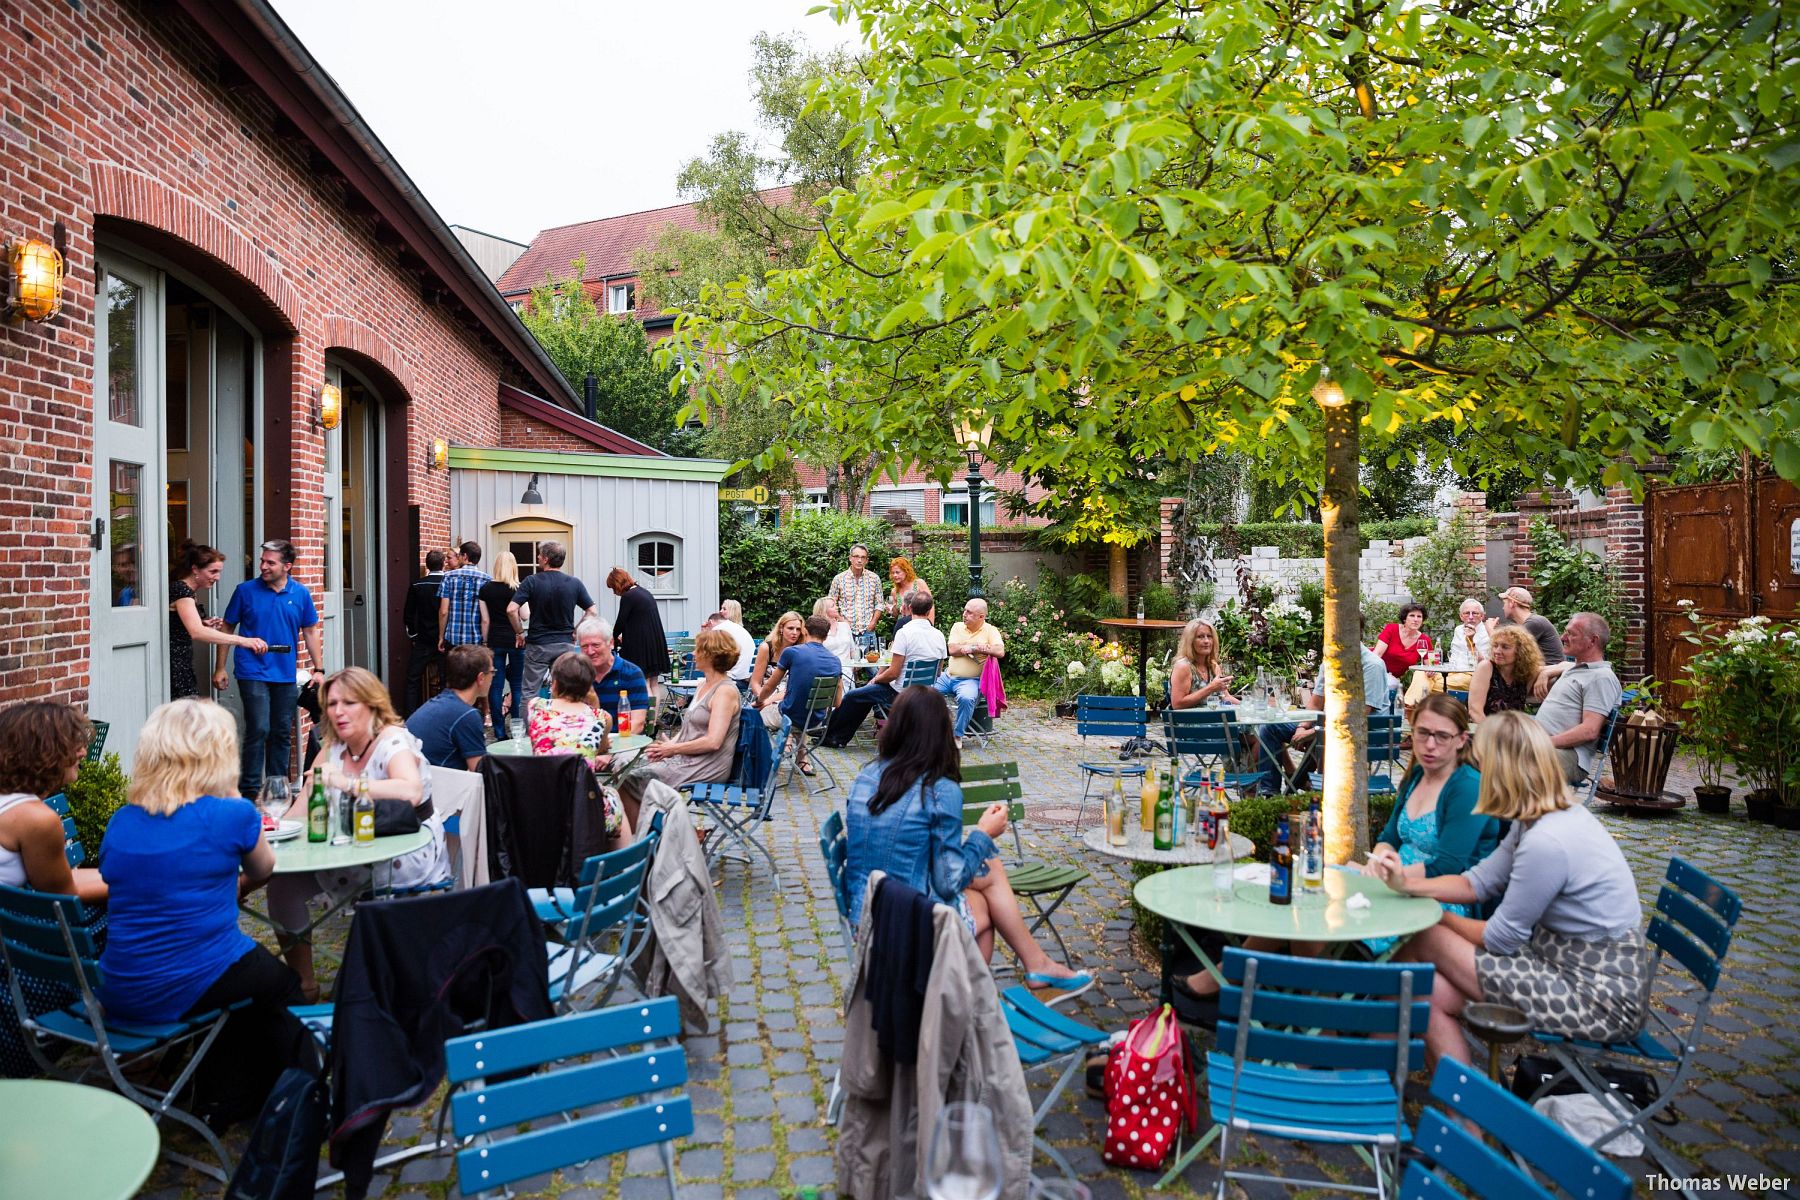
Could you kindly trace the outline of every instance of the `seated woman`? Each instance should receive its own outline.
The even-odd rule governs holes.
[[[532,699],[528,705],[527,733],[534,755],[545,756],[568,754],[580,754],[597,774],[612,769],[606,712],[599,708],[594,697],[595,669],[585,654],[571,651],[558,657],[552,664],[550,676],[551,697]],[[626,844],[631,838],[631,824],[613,788],[601,787],[604,815],[603,826],[608,845],[615,848]]]
[[[1481,777],[1472,757],[1469,713],[1458,700],[1436,692],[1419,702],[1412,725],[1413,763],[1399,785],[1397,803],[1362,869],[1367,876],[1396,866],[1410,878],[1425,878],[1462,872],[1491,854],[1500,839],[1500,824],[1494,817],[1475,814]],[[1385,953],[1398,939],[1384,938],[1364,942],[1377,955]],[[1446,905],[1446,910],[1470,916],[1471,905]]]
[[[1505,711],[1524,711],[1530,689],[1543,665],[1542,654],[1533,636],[1521,626],[1501,626],[1490,632],[1489,657],[1474,668],[1469,688],[1469,711],[1473,722],[1480,723],[1490,714]]]
[[[288,1066],[317,1064],[311,1038],[286,1008],[302,1002],[300,979],[239,928],[238,900],[270,877],[276,862],[254,803],[235,796],[240,763],[235,723],[229,712],[211,701],[185,697],[153,710],[138,736],[127,805],[114,814],[100,848],[100,868],[109,886],[109,933],[101,959],[102,981],[97,993],[110,1018],[149,1023],[171,1022],[246,1000],[251,1004],[233,1013],[195,1074],[193,1112],[217,1129],[256,1115],[280,1073]]]
[[[753,696],[759,693],[768,676],[775,668],[783,652],[802,643],[804,636],[803,618],[796,612],[791,610],[780,615],[758,649],[749,680],[749,691]],[[785,683],[768,696],[768,703],[761,708],[760,717],[771,731],[780,729],[780,706],[785,697]]]
[[[851,921],[859,921],[870,874],[878,869],[960,912],[984,956],[991,958],[996,931],[1016,953],[1031,987],[1056,989],[1059,1000],[1091,987],[1092,978],[1054,962],[1030,934],[1003,867],[995,841],[1007,829],[1006,805],[994,803],[965,839],[959,763],[948,708],[932,688],[916,685],[901,690],[877,739],[879,757],[860,771],[847,798],[846,824],[848,844],[846,883]]]
[[[1574,801],[1550,738],[1528,715],[1499,712],[1481,724],[1475,740],[1483,771],[1476,814],[1513,822],[1495,852],[1466,872],[1428,877],[1410,875],[1388,858],[1375,871],[1393,890],[1464,905],[1500,898],[1499,907],[1486,922],[1451,913],[1403,947],[1400,957],[1437,966],[1426,1039],[1429,1058],[1468,1061],[1467,1045],[1457,1018],[1466,1003],[1486,1000],[1523,1009],[1537,1030],[1605,1042],[1629,1037],[1642,1026],[1649,968],[1641,925],[1641,907],[1633,875],[1614,839],[1586,807]]]
[[[325,719],[321,730],[325,787],[348,792],[366,779],[372,800],[401,800],[416,808],[423,829],[431,835],[429,843],[382,866],[382,877],[398,890],[445,880],[451,872],[441,821],[432,814],[429,768],[416,737],[407,730],[381,681],[365,668],[350,667],[328,676],[319,691]],[[307,926],[306,901],[322,892],[338,899],[368,887],[373,869],[360,867],[337,871],[283,874],[269,884],[269,915],[278,930],[284,956],[297,973],[309,1002],[318,996],[310,943],[296,935]]]
[[[702,630],[696,639],[694,659],[703,676],[683,716],[681,728],[674,739],[655,743],[644,750],[654,775],[671,786],[705,782],[725,782],[730,779],[736,751],[742,702],[728,675],[739,655],[735,640],[721,629]]]
[[[1215,698],[1222,704],[1236,704],[1238,700],[1227,691],[1232,677],[1222,673],[1218,653],[1218,637],[1214,626],[1197,618],[1185,627],[1177,647],[1177,656],[1172,666],[1170,677],[1170,706],[1179,709],[1198,707]]]

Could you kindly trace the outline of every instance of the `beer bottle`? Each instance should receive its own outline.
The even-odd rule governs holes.
[[[1165,785],[1160,789],[1155,805],[1154,817],[1153,846],[1156,850],[1163,851],[1173,850],[1175,846],[1174,825],[1175,821],[1173,800],[1170,786]]]
[[[323,769],[315,766],[307,810],[307,838],[310,843],[323,843],[329,840],[330,805],[323,779]]]
[[[1157,768],[1153,762],[1145,771],[1140,790],[1140,827],[1145,832],[1153,832],[1155,811],[1157,800]]]
[[[1275,841],[1270,863],[1269,898],[1271,905],[1290,905],[1292,898],[1293,870],[1293,856],[1290,840],[1289,822],[1285,813],[1277,817]]]
[[[370,785],[366,777],[358,780],[353,812],[354,840],[358,843],[372,843],[375,837],[375,815],[374,802],[370,795]]]
[[[1114,846],[1127,845],[1126,824],[1126,798],[1123,788],[1121,776],[1115,774],[1113,786],[1110,796],[1106,799],[1104,816],[1106,827],[1108,844]]]
[[[1322,816],[1319,803],[1315,798],[1308,812],[1303,843],[1302,882],[1303,891],[1308,894],[1317,894],[1323,891],[1324,868]]]

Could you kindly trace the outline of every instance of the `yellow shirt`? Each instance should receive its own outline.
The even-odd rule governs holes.
[[[960,623],[952,628],[948,641],[952,646],[971,644],[996,650],[1004,650],[1004,642],[999,632],[991,622],[984,622],[979,631],[970,631],[965,623]],[[985,657],[973,657],[953,654],[948,660],[946,671],[951,678],[978,678],[986,661]]]

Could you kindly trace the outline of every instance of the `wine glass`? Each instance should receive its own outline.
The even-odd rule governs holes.
[[[1003,1183],[1003,1169],[1000,1145],[992,1112],[983,1104],[959,1101],[946,1104],[939,1113],[932,1132],[927,1162],[927,1192],[931,1200],[997,1200]]]
[[[273,827],[277,828],[290,806],[293,798],[293,788],[285,777],[271,776],[264,779],[259,798],[259,803],[263,812]]]

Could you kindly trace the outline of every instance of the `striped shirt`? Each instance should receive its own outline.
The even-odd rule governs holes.
[[[875,572],[865,569],[859,579],[849,568],[834,577],[829,592],[841,615],[854,633],[862,633],[873,627],[882,603],[882,584]]]

